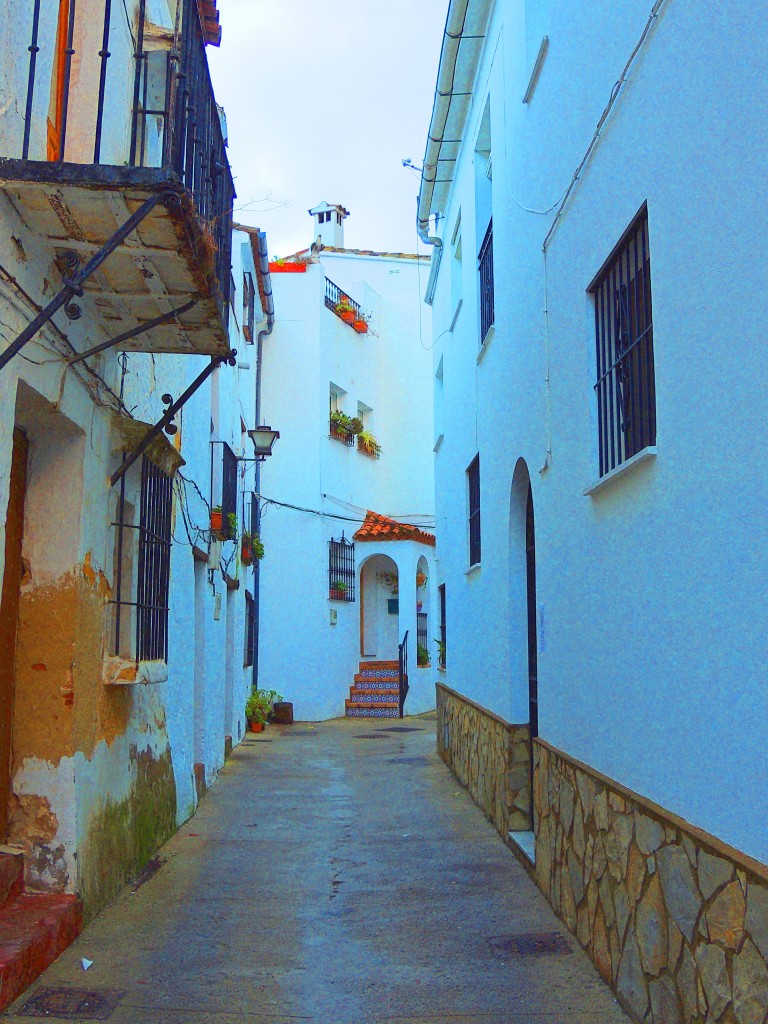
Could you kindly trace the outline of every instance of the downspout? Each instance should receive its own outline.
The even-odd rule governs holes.
[[[261,411],[261,396],[263,339],[272,333],[275,321],[273,297],[271,279],[268,263],[268,249],[266,232],[258,231],[258,264],[257,271],[262,281],[264,296],[264,312],[266,316],[266,327],[259,331],[257,339],[255,396],[255,426],[260,425]],[[254,609],[253,654],[253,686],[258,687],[259,666],[260,577],[260,559],[254,559]],[[261,461],[255,463],[255,490],[257,497],[256,529],[260,533],[260,506],[259,502]]]

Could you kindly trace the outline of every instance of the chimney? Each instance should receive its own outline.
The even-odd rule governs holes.
[[[314,224],[314,242],[320,240],[323,246],[344,249],[344,230],[343,223],[349,212],[342,206],[338,204],[329,204],[325,201],[308,211],[313,218]]]

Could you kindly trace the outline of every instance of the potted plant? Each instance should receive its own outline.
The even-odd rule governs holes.
[[[241,543],[241,562],[245,565],[251,565],[255,558],[259,560],[264,557],[264,547],[258,534],[244,530],[242,534]]]
[[[418,571],[416,575],[416,582],[417,588],[422,589],[426,586],[428,579],[427,575],[424,572]]]
[[[228,538],[224,525],[224,518],[221,505],[216,505],[211,509],[210,518],[210,527],[212,535],[222,541]]]
[[[348,297],[342,294],[338,302],[335,307],[336,314],[346,323],[353,324],[357,316],[355,308],[351,303]]]
[[[249,726],[250,731],[257,732],[261,732],[264,728],[268,716],[271,711],[271,705],[266,701],[258,690],[253,690],[246,703],[245,711]]]
[[[346,582],[339,580],[331,581],[330,588],[329,599],[334,600],[345,600],[348,588],[348,584]]]
[[[446,663],[446,645],[445,641],[435,638],[434,639],[438,649],[438,663],[441,668],[444,668]]]
[[[427,648],[420,643],[417,643],[417,666],[424,667],[429,666],[430,662],[429,654]]]
[[[379,456],[380,450],[375,436],[370,432],[361,429],[358,433],[358,450],[365,454],[375,458]]]
[[[363,334],[368,333],[368,326],[370,318],[369,316],[361,311],[358,311],[356,316],[352,322],[353,329],[358,333]]]

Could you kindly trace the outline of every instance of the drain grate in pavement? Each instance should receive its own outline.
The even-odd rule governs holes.
[[[422,756],[406,756],[387,759],[386,763],[395,764],[426,765],[429,764],[429,758]]]
[[[384,729],[381,731],[388,733],[399,733],[420,732],[425,730],[417,727],[399,726]]]
[[[556,932],[536,933],[490,937],[488,941],[496,953],[509,954],[517,956],[566,955],[572,952],[571,948],[561,934]]]
[[[385,739],[390,738],[385,735],[380,733],[372,733],[368,734],[362,734],[353,736],[354,739],[365,740],[370,740]]]
[[[41,1017],[66,1020],[108,1020],[125,993],[117,990],[89,990],[70,988],[41,987],[17,1012],[16,1016]]]

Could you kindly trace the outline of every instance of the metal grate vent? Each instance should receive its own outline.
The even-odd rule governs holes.
[[[108,1020],[124,995],[124,991],[103,989],[98,991],[68,988],[41,987],[17,1012],[17,1016],[40,1017],[67,1020]]]
[[[381,733],[370,733],[368,734],[362,734],[353,736],[354,739],[365,740],[371,740],[386,739],[391,738]]]
[[[556,932],[548,933],[533,933],[493,937],[489,937],[488,941],[496,953],[518,956],[564,955],[572,953],[571,948],[561,934]]]
[[[429,765],[429,758],[422,756],[405,756],[403,757],[399,757],[387,759],[387,763],[394,764]]]

